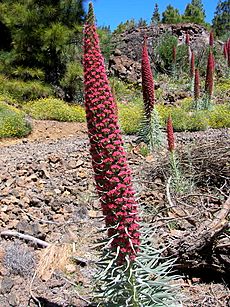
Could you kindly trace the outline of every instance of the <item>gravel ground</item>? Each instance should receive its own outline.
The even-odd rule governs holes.
[[[25,241],[11,236],[1,236],[0,241],[0,307],[16,306],[20,307],[39,306],[34,296],[42,302],[42,306],[71,307],[87,306],[90,299],[91,286],[90,279],[94,269],[92,263],[96,256],[92,252],[91,247],[96,236],[94,232],[102,227],[100,207],[94,188],[88,142],[84,124],[75,126],[67,123],[46,122],[36,121],[37,128],[28,139],[12,140],[2,140],[0,144],[0,232],[7,230],[15,230],[22,234],[28,234],[36,238],[52,244],[48,258],[51,265],[46,267],[39,259],[46,259],[45,249],[29,241]],[[135,137],[125,137],[126,148],[133,148],[128,155],[128,160],[133,171],[134,185],[143,201],[147,196],[153,203],[157,200],[162,201],[162,197],[147,190],[147,185],[144,181],[145,171],[150,169],[154,162],[154,157],[142,157],[134,146]],[[183,281],[187,297],[187,302],[185,306],[218,306],[215,293],[216,286],[212,285],[208,292],[204,284],[192,285]],[[191,143],[229,137],[229,130],[224,129],[198,133],[185,133],[177,134],[177,139],[179,146]],[[63,258],[61,266],[57,266],[58,259],[50,260],[52,250],[56,254],[66,253],[72,257]],[[224,285],[218,283],[218,289],[224,298],[219,301],[226,302],[229,293]],[[56,138],[58,129],[63,129],[60,137]],[[46,269],[44,273],[40,268],[44,265]],[[212,299],[206,299],[207,295],[212,296]],[[209,293],[203,297],[204,290]],[[228,306],[223,302],[220,306]]]

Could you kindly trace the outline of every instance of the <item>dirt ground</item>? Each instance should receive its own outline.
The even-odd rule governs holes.
[[[81,136],[86,134],[87,128],[85,123],[67,122],[50,121],[38,120],[33,120],[32,123],[33,129],[31,133],[27,137],[19,138],[4,139],[0,139],[0,146],[7,146],[15,144],[19,144],[27,142],[43,142],[51,140],[56,140],[69,137],[77,136]]]

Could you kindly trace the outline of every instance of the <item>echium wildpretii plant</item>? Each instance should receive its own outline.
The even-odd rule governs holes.
[[[169,268],[172,267],[172,261],[160,264],[159,252],[146,243],[146,238],[151,234],[141,233],[139,224],[138,209],[131,181],[131,173],[127,163],[117,117],[114,100],[108,81],[94,21],[93,3],[89,3],[89,10],[84,30],[84,69],[85,103],[89,140],[96,185],[105,219],[107,238],[101,245],[103,254],[98,263],[99,270],[96,277],[96,291],[95,300],[98,306],[128,306],[132,307],[161,306],[172,306],[175,301],[175,294],[173,294],[173,287],[167,283],[170,278],[167,273]]]
[[[167,122],[167,134],[168,148],[169,154],[170,174],[170,178],[169,183],[172,183],[172,185],[174,192],[179,193],[183,193],[187,191],[189,186],[180,169],[177,154],[175,150],[175,138],[173,128],[173,124],[171,116],[169,116]]]
[[[185,39],[185,43],[187,46],[188,57],[188,61],[189,65],[191,63],[191,59],[192,53],[190,42],[190,36],[188,32],[186,32]],[[190,65],[189,66],[190,68]]]
[[[194,77],[195,69],[195,55],[193,51],[191,52],[190,65],[190,73],[191,87],[191,91],[193,90],[194,86],[194,79],[195,75]]]
[[[213,30],[211,30],[209,36],[209,45],[212,49],[214,46],[214,34]]]
[[[139,141],[145,142],[150,150],[158,149],[162,144],[162,132],[159,118],[158,113],[155,107],[155,96],[154,81],[148,54],[147,45],[147,39],[145,35],[144,39],[142,53],[142,63],[141,67],[142,75],[142,88],[144,107],[144,117],[139,133]]]
[[[203,105],[203,109],[207,109],[211,107],[211,102],[213,93],[214,85],[214,79],[215,63],[214,56],[212,50],[209,50],[208,60],[207,65],[206,73],[205,88],[205,96]]]
[[[201,106],[199,105],[201,104],[200,97],[200,78],[199,69],[195,69],[194,84],[193,104],[193,108],[197,109],[196,110],[200,109]]]
[[[85,102],[87,122],[90,142],[90,150],[92,157],[92,162],[94,171],[97,190],[99,194],[105,219],[106,225],[109,229],[109,237],[117,236],[110,242],[115,251],[119,245],[120,252],[118,256],[119,262],[123,262],[127,255],[131,260],[134,259],[139,245],[139,232],[137,208],[134,198],[134,192],[131,183],[130,171],[128,167],[122,141],[121,134],[118,125],[115,102],[109,84],[105,71],[104,62],[99,46],[99,42],[94,23],[94,16],[92,4],[89,4],[89,11],[84,33],[84,72]]]
[[[230,68],[230,38],[229,38],[224,45],[224,56],[226,59],[228,67]]]

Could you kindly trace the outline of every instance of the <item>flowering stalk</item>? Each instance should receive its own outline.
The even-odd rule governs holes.
[[[174,136],[173,125],[171,116],[169,116],[167,122],[167,134],[168,146],[168,150],[172,153],[174,151],[175,147],[175,140]]]
[[[142,53],[142,84],[143,98],[145,110],[145,115],[147,119],[149,119],[151,115],[151,113],[154,107],[155,98],[154,85],[154,81],[152,73],[148,54],[147,45],[147,40],[145,36],[144,39]]]
[[[190,46],[190,36],[188,32],[186,32],[185,43],[187,46]]]
[[[96,287],[95,299],[100,306],[108,307],[115,306],[138,307],[152,306],[156,301],[160,305],[173,306],[176,301],[176,287],[170,284],[170,280],[175,279],[167,274],[172,268],[173,262],[160,263],[160,252],[148,244],[151,236],[149,226],[146,231],[148,236],[142,234],[140,247],[140,236],[137,207],[131,182],[131,173],[128,166],[117,118],[114,101],[106,74],[103,58],[100,50],[98,37],[94,23],[94,16],[92,3],[90,3],[88,15],[84,31],[84,74],[85,104],[89,138],[90,142],[90,150],[95,177],[96,187],[99,194],[109,238],[102,242],[103,255],[97,263],[99,270],[96,277]]]
[[[142,123],[142,125],[139,131],[139,136],[138,141],[143,142],[147,145],[150,151],[152,151],[156,148],[160,147],[162,143],[162,135],[161,126],[160,126],[158,113],[155,107],[154,81],[152,73],[148,54],[147,45],[147,40],[145,36],[144,39],[142,53],[142,88],[144,105],[145,113],[145,117]]]
[[[193,50],[191,54],[190,65],[190,76],[192,80],[194,78],[195,66],[195,56]]]
[[[227,61],[228,57],[228,43],[226,42],[224,43],[223,52],[224,57]]]
[[[182,175],[180,169],[177,156],[175,149],[175,140],[173,128],[173,124],[171,116],[169,116],[167,122],[167,136],[168,146],[169,156],[170,170],[171,176],[169,182],[172,180],[172,183],[174,191],[178,193],[183,193],[187,188],[187,183],[185,179]]]
[[[186,32],[185,41],[186,46],[187,44],[187,54],[188,64],[189,74],[191,77],[191,64],[192,52],[190,44],[190,36],[188,32]]]
[[[214,34],[213,29],[210,33],[209,38],[209,43],[210,47],[212,47],[213,49],[214,43]]]
[[[197,109],[199,108],[198,101],[199,103],[200,93],[200,79],[199,70],[197,69],[195,69],[194,87],[194,94],[195,108]]]
[[[227,57],[228,67],[230,67],[230,39],[228,39],[227,46]]]
[[[210,49],[209,53],[207,65],[206,76],[205,86],[206,98],[204,107],[205,109],[209,107],[210,105],[213,92],[214,84],[214,72],[215,66],[214,57],[212,52]]]
[[[194,96],[195,100],[198,100],[200,96],[200,80],[199,69],[195,69],[195,75],[194,90]]]
[[[127,258],[130,262],[135,260],[140,243],[139,236],[138,215],[136,202],[134,198],[134,192],[131,181],[131,172],[128,166],[125,152],[123,148],[123,143],[120,130],[118,126],[118,119],[116,113],[116,108],[114,100],[106,73],[104,62],[99,45],[99,41],[94,22],[94,15],[92,3],[90,3],[87,19],[84,31],[84,74],[85,104],[89,138],[90,142],[90,151],[92,158],[92,163],[95,175],[96,187],[99,194],[107,228],[108,228],[108,235],[111,240],[111,249],[118,252],[118,263],[123,264]]]

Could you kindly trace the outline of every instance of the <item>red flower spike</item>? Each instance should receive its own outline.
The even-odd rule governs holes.
[[[148,54],[147,45],[147,40],[145,36],[144,40],[142,54],[142,84],[143,98],[146,118],[150,118],[151,113],[154,107],[155,98],[154,87],[154,81],[152,73]]]
[[[209,53],[207,65],[206,76],[205,88],[205,92],[211,97],[213,93],[214,79],[214,67],[215,65],[214,61],[214,57],[211,50],[210,49]]]
[[[228,39],[227,46],[227,55],[228,67],[230,67],[230,39]]]
[[[195,69],[195,73],[194,88],[194,96],[195,100],[198,100],[200,96],[200,79],[199,70],[197,69]]]
[[[190,44],[190,35],[188,33],[187,31],[185,39],[185,43],[188,47]]]
[[[120,246],[119,263],[125,262],[125,257],[129,257],[131,261],[135,260],[136,254],[139,248],[139,235],[138,216],[137,207],[131,182],[131,172],[127,164],[126,156],[123,147],[123,143],[120,130],[118,124],[116,105],[111,91],[106,73],[104,62],[99,45],[99,40],[94,22],[95,21],[92,3],[90,3],[88,15],[84,30],[84,60],[83,58],[84,70],[85,105],[90,144],[90,151],[92,158],[92,163],[94,171],[97,190],[100,198],[106,225],[109,229],[108,234],[109,238],[117,233],[111,244],[111,248],[115,250]]]
[[[211,31],[209,37],[209,43],[210,47],[213,47],[214,45],[214,35],[213,31]]]
[[[190,77],[193,78],[195,70],[195,57],[194,52],[191,53],[190,66]]]
[[[171,152],[173,152],[175,148],[175,140],[174,136],[173,125],[171,116],[169,116],[167,122],[167,134],[168,146],[168,150]]]
[[[224,45],[223,52],[224,58],[227,59],[228,59],[228,44],[227,41]]]

